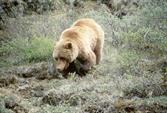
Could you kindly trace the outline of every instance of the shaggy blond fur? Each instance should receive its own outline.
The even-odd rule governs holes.
[[[56,68],[60,71],[62,71],[68,68],[69,64],[75,60],[76,59],[81,59],[83,62],[84,60],[83,67],[81,67],[85,70],[89,70],[93,65],[98,64],[99,64],[100,61],[102,56],[102,52],[104,40],[104,32],[100,25],[96,23],[93,19],[79,19],[69,28],[63,31],[58,42],[56,43],[54,48],[53,55],[54,59],[56,59]]]

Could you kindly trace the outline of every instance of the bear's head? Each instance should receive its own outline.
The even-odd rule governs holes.
[[[61,42],[57,42],[54,48],[53,53],[53,58],[55,59],[56,63],[56,69],[60,72],[62,72],[68,68],[70,63],[71,63],[77,58],[78,54],[78,47],[73,43],[69,41],[66,42],[62,41],[64,42],[59,41]]]

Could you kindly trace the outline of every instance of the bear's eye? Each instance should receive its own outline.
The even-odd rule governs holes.
[[[65,60],[65,58],[64,57],[60,57],[60,60]]]
[[[58,59],[56,56],[55,58],[56,62]]]

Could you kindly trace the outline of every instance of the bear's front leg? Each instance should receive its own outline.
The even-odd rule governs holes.
[[[96,64],[96,56],[94,52],[92,51],[90,51],[85,58],[85,60],[83,64],[82,66],[81,64],[81,68],[85,71],[89,71],[90,70],[92,66]]]

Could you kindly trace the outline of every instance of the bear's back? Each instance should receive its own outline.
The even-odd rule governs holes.
[[[92,29],[95,33],[96,34],[100,36],[105,34],[104,33],[104,32],[100,25],[97,24],[93,19],[85,18],[84,19],[80,19],[75,22],[72,26],[72,27],[75,26],[86,26]]]

